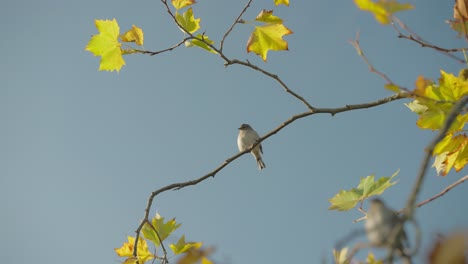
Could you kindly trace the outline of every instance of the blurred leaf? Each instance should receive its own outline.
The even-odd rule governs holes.
[[[335,264],[347,264],[350,262],[345,260],[347,260],[347,258],[348,248],[346,247],[339,250],[337,250],[333,249],[333,253],[334,261]]]
[[[468,231],[462,231],[451,234],[448,238],[439,239],[434,245],[432,249],[429,254],[429,263],[432,264],[448,264],[446,263],[455,264],[464,264],[468,263],[467,255],[468,243]]]
[[[411,4],[405,3],[401,4],[395,0],[378,0],[376,3],[371,0],[355,0],[355,4],[356,4],[358,8],[364,11],[368,11],[372,13],[377,21],[382,24],[389,24],[391,21],[391,16],[395,13],[400,11],[409,10],[415,8]]]
[[[185,236],[182,236],[178,241],[176,244],[170,244],[169,246],[173,251],[175,255],[179,254],[184,253],[191,249],[197,249],[201,247],[202,246],[202,242],[185,242]]]
[[[171,233],[182,225],[176,223],[175,218],[168,221],[164,223],[164,218],[157,213],[155,217],[151,221],[152,224],[150,225],[147,223],[143,226],[142,231],[143,235],[148,239],[152,241],[156,246],[160,246],[159,238],[164,241]],[[158,238],[157,234],[160,234]]]
[[[289,0],[274,0],[275,5],[277,6],[281,4],[283,4],[287,6],[289,6]]]

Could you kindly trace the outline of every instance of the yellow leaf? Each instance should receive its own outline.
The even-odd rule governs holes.
[[[178,10],[185,7],[189,6],[196,3],[196,1],[194,0],[172,0],[171,2],[174,7]]]
[[[200,34],[199,34],[195,37],[200,38],[198,39],[193,39],[190,40],[185,42],[185,46],[188,47],[199,47],[208,51],[212,53],[217,54],[217,52],[210,47],[207,43],[208,43],[211,45],[215,44],[214,43],[214,41],[208,38],[208,36]],[[199,40],[200,39],[203,39],[204,41]]]
[[[288,50],[288,43],[281,38],[285,35],[294,33],[282,24],[278,23],[276,24],[268,24],[264,26],[256,26],[254,31],[251,35],[248,41],[247,46],[247,52],[253,52],[258,55],[261,56],[264,61],[266,61],[268,51],[271,50],[279,51],[280,50]]]
[[[382,24],[388,24],[391,22],[391,18],[394,13],[405,10],[413,9],[414,7],[410,4],[401,4],[394,0],[378,0],[376,3],[371,0],[354,0],[357,7],[364,11],[368,11],[374,14],[375,19]]]
[[[179,14],[177,11],[175,15],[176,19],[180,26],[188,32],[193,33],[200,29],[200,18],[196,19],[194,17],[192,8],[190,8],[182,14]]]
[[[124,33],[121,37],[122,41],[127,42],[135,42],[137,45],[142,46],[144,42],[144,35],[142,29],[134,25],[133,25],[131,30],[128,31]]]
[[[439,151],[443,151],[436,158],[433,165],[436,169],[439,175],[446,176],[453,167],[457,172],[464,168],[464,167],[468,162],[468,137],[464,134],[452,137],[452,135],[448,135],[437,145],[435,150]]]
[[[203,264],[207,263],[205,264],[213,263],[207,259],[207,255],[208,256],[214,251],[211,247],[207,249],[192,249],[187,252],[183,257],[178,260],[177,264],[192,264],[199,263],[201,260]]]
[[[274,0],[275,5],[277,6],[281,4],[283,4],[287,6],[289,6],[289,0]]]
[[[96,27],[100,33],[92,37],[85,49],[86,50],[91,52],[96,56],[101,56],[101,60],[99,70],[104,70],[111,71],[115,70],[118,72],[125,63],[122,57],[121,51],[120,44],[117,39],[119,35],[119,27],[117,22],[114,18],[113,20],[95,20]]]
[[[114,249],[118,256],[123,257],[130,257],[123,263],[135,263],[131,261],[137,260],[135,260],[133,254],[134,249],[135,239],[134,237],[128,236],[128,242],[124,242],[123,246],[120,248],[116,248]],[[155,257],[153,255],[149,251],[148,246],[146,242],[147,241],[140,237],[138,241],[138,245],[137,254],[141,264]]]
[[[334,261],[335,264],[347,264],[350,262],[346,261],[347,259],[348,248],[346,247],[340,250],[337,250],[333,249],[333,253]]]
[[[366,263],[369,264],[383,264],[383,261],[381,260],[376,260],[375,257],[372,252],[369,252],[368,257],[367,255]]]
[[[273,10],[262,10],[260,14],[257,16],[255,20],[260,22],[271,23],[282,23],[283,21],[282,19],[278,17],[273,15]]]
[[[467,257],[466,250],[468,247],[468,231],[464,230],[456,232],[446,237],[439,239],[435,244],[432,249],[429,253],[429,264],[444,264],[448,263],[453,264],[463,264],[467,263]]]

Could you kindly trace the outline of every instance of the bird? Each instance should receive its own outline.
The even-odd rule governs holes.
[[[241,152],[246,150],[260,138],[257,132],[248,124],[243,124],[237,129],[239,129],[239,133],[237,141],[238,147]],[[251,154],[255,157],[259,170],[261,170],[265,168],[265,164],[262,159],[261,154],[263,154],[262,145],[258,144],[251,150]]]
[[[379,247],[390,247],[388,240],[390,236],[393,236],[393,229],[399,224],[403,224],[402,220],[396,212],[386,206],[382,200],[378,198],[376,198],[370,201],[370,205],[367,213],[365,225],[365,229],[367,237],[372,246]],[[408,247],[408,239],[403,228],[400,233],[396,238],[395,250],[396,254],[402,257],[404,263],[411,263],[411,260],[404,251],[405,247]]]

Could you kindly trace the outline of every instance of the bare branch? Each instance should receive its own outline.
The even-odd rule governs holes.
[[[188,38],[185,38],[181,41],[173,46],[162,50],[156,51],[148,51],[135,49],[133,49],[139,53],[143,54],[147,54],[151,56],[152,56],[169,51],[171,51],[185,43],[187,40],[191,39],[191,37],[186,37]]]
[[[224,44],[224,42],[227,37],[231,32],[237,23],[241,23],[240,22],[242,16],[246,11],[249,7],[252,1],[253,0],[249,0],[246,5],[243,9],[230,27],[226,32],[223,37],[220,43],[219,53],[220,52],[222,52]]]
[[[422,38],[413,31],[405,24],[402,21],[395,17],[393,17],[392,25],[395,30],[398,34],[397,38],[401,38],[409,40],[417,43],[421,45],[421,47],[425,47],[433,49],[457,61],[461,63],[465,63],[465,60],[459,58],[451,53],[465,50],[467,48],[460,48],[448,49],[437,46],[430,43]],[[395,21],[398,25],[398,26],[405,30],[405,31],[409,33],[409,35],[407,35],[403,34],[399,28],[395,25]]]
[[[439,193],[436,195],[427,199],[424,201],[417,204],[417,207],[421,207],[426,204],[442,196],[458,185],[462,183],[467,180],[468,180],[468,174],[457,181],[447,187]]]

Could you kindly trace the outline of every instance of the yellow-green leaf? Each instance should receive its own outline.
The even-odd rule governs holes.
[[[142,29],[134,25],[133,25],[131,30],[128,31],[124,33],[121,37],[122,41],[127,42],[135,42],[137,45],[142,46],[144,42],[144,35]]]
[[[331,204],[331,206],[327,209],[331,210],[346,211],[351,209],[355,207],[357,203],[361,200],[362,194],[362,190],[359,190],[355,188],[352,189],[348,191],[342,190],[332,198],[328,200]]]
[[[113,71],[115,70],[118,72],[125,63],[122,57],[121,48],[121,43],[118,42],[119,30],[120,30],[117,22],[114,18],[113,20],[95,20],[95,25],[99,32],[99,34],[93,36],[86,47],[85,50],[89,51],[96,56],[101,56],[101,58],[99,70]]]
[[[398,85],[392,84],[386,84],[384,87],[389,90],[393,92],[400,92],[401,90],[401,89]]]
[[[267,54],[269,50],[273,50],[277,51],[282,50],[288,50],[288,43],[282,39],[284,35],[292,34],[293,32],[286,27],[280,23],[274,24],[269,24],[262,26],[256,26],[254,31],[251,35],[248,41],[247,46],[247,52],[253,52],[261,57],[265,62],[267,58]]]
[[[185,7],[195,4],[197,2],[194,0],[172,0],[171,2],[174,7],[178,10]]]
[[[382,24],[388,24],[391,22],[391,18],[394,13],[401,11],[412,9],[415,8],[411,4],[405,3],[402,4],[395,0],[378,0],[376,3],[371,0],[355,0],[355,4],[356,4],[358,8],[364,11],[368,11],[374,14],[375,19]]]
[[[164,222],[164,218],[157,213],[155,217],[151,221],[151,225],[145,223],[142,229],[142,234],[143,232],[144,237],[150,240],[157,246],[160,245],[159,237],[163,242],[171,233],[181,226],[181,224],[176,223],[175,219],[168,220],[167,222]]]
[[[133,263],[137,262],[133,255],[135,242],[135,237],[128,236],[128,242],[124,242],[123,246],[119,248],[114,249],[118,256],[123,257],[130,257],[126,259],[124,263]],[[154,258],[153,254],[149,251],[148,246],[146,242],[143,238],[139,237],[138,243],[137,254],[138,260],[142,263],[143,263]]]
[[[364,178],[361,178],[361,180],[357,188],[362,190],[363,198],[364,199],[368,198],[369,197],[382,194],[386,189],[397,183],[395,180],[395,182],[391,182],[392,179],[398,175],[399,171],[398,169],[392,176],[388,177],[381,177],[378,181],[374,181],[374,175],[371,175]]]
[[[468,137],[464,134],[454,136],[449,134],[437,145],[434,151],[434,154],[438,154],[435,159],[433,166],[437,171],[438,175],[446,176],[453,167],[457,172],[464,168],[468,161]]]
[[[273,10],[262,10],[260,14],[257,16],[255,20],[260,22],[269,23],[282,23],[283,21],[282,19],[278,17],[273,15]]]
[[[185,236],[182,236],[178,241],[176,244],[170,244],[169,246],[173,251],[175,255],[179,254],[184,253],[191,249],[197,249],[201,247],[202,246],[202,242],[186,242],[185,240]]]
[[[384,261],[380,260],[375,259],[375,257],[372,252],[369,252],[367,257],[366,262],[368,264],[383,264],[383,262]]]
[[[217,54],[217,52],[210,47],[207,43],[208,43],[211,45],[215,44],[213,43],[215,42],[208,38],[208,36],[200,34],[199,34],[196,36],[198,39],[192,39],[188,41],[185,42],[185,46],[188,47],[193,47],[195,46],[206,50],[212,53]],[[202,39],[205,41],[198,40],[201,39]]]
[[[184,30],[181,31],[185,32],[186,31],[193,34],[194,33],[198,30],[200,29],[200,18],[196,19],[194,17],[192,8],[187,9],[183,14],[179,14],[177,11],[175,15],[176,19],[179,24]]]
[[[348,191],[342,190],[332,198],[328,200],[331,204],[329,210],[347,211],[355,207],[359,202],[372,196],[378,195],[382,194],[385,190],[395,184],[397,183],[390,181],[398,174],[399,170],[390,177],[382,177],[378,180],[374,182],[374,174],[366,177],[362,177],[359,184],[357,188],[353,188]]]
[[[275,5],[277,6],[281,4],[288,6],[289,6],[289,0],[274,0]]]

